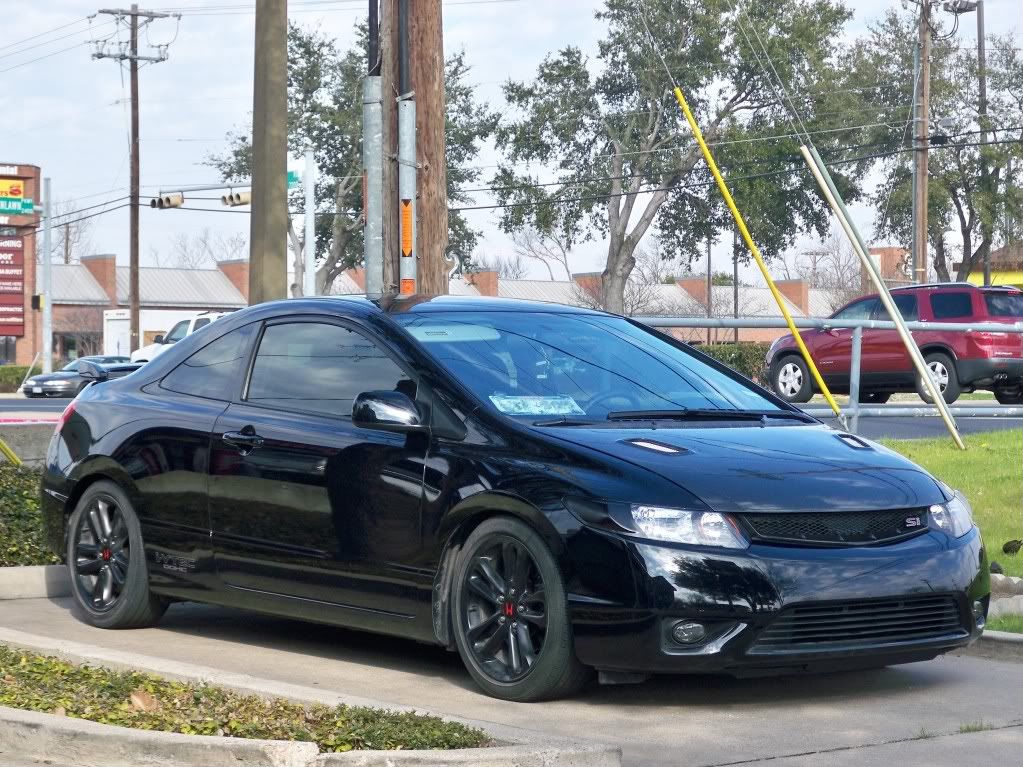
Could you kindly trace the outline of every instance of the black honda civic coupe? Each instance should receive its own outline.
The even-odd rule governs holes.
[[[152,625],[172,601],[194,600],[384,633],[456,649],[475,681],[490,695],[521,702],[571,694],[596,670],[604,682],[638,681],[648,674],[710,672],[746,675],[863,668],[926,660],[975,640],[982,631],[990,593],[986,553],[966,500],[919,467],[880,445],[827,427],[682,342],[623,317],[575,308],[495,299],[413,299],[317,298],[271,302],[233,313],[125,378],[91,383],[64,413],[48,450],[41,493],[50,542],[67,560],[80,613],[93,625],[112,629]]]

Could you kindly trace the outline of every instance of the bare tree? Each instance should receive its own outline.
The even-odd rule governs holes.
[[[668,277],[680,272],[677,262],[660,258],[656,242],[650,247],[639,247],[636,252],[636,263],[624,290],[624,312],[625,316],[646,315],[678,315],[690,313],[685,293],[679,288],[669,283]],[[588,280],[576,285],[575,291],[578,303],[591,308],[609,310],[609,296],[605,295],[605,280]]]
[[[516,254],[522,258],[539,261],[545,266],[552,281],[555,279],[552,264],[556,264],[564,269],[566,279],[571,279],[571,269],[569,263],[569,256],[571,248],[571,239],[557,230],[550,233],[545,233],[532,226],[526,227],[511,234]]]
[[[65,357],[69,356],[69,351],[73,348],[77,357],[99,354],[102,350],[102,310],[94,307],[77,307],[68,311],[55,314],[54,323],[54,335],[60,338]]]
[[[172,238],[170,255],[168,262],[173,267],[193,269],[212,268],[220,261],[244,258],[247,254],[247,238],[242,233],[226,234],[214,232],[208,227],[194,234],[179,233]],[[154,248],[150,250],[152,258],[159,264],[163,259]]]
[[[83,218],[76,213],[76,204],[71,200],[56,200],[53,205],[54,241],[54,260],[66,264],[77,263],[83,255],[87,255],[91,247],[91,234],[94,222],[93,218]]]
[[[846,237],[835,229],[829,237],[816,246],[798,253],[787,252],[778,259],[778,266],[785,280],[804,280],[810,287],[825,292],[832,312],[862,293],[862,268],[858,257]]]
[[[489,257],[482,250],[472,259],[473,265],[470,271],[496,271],[502,279],[518,280],[525,278],[528,270],[522,256],[517,253],[512,256],[503,257],[499,256]]]

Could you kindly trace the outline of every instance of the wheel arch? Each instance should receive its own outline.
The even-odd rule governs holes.
[[[949,346],[940,342],[929,342],[920,347],[920,351],[922,356],[932,353],[941,353],[946,355],[954,362],[958,362],[958,358],[953,349]]]
[[[133,506],[138,510],[139,502],[139,496],[135,485],[130,476],[121,465],[110,459],[103,457],[97,457],[92,460],[82,463],[75,471],[72,477],[74,484],[64,504],[64,526],[66,531],[67,522],[84,493],[93,485],[101,481],[110,481],[123,490],[127,495]]]

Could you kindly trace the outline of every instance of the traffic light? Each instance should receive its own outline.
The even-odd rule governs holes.
[[[32,310],[37,311],[41,311],[43,307],[43,296],[39,294],[35,294],[31,296],[31,306]]]
[[[251,204],[251,192],[231,192],[221,197],[223,205],[232,207]]]
[[[154,198],[150,200],[150,207],[159,209],[178,208],[182,206],[184,202],[184,197],[182,193],[173,193]]]

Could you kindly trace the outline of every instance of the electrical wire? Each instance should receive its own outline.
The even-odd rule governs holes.
[[[28,42],[53,33],[92,19],[98,14],[94,13],[43,32],[41,32],[20,40],[0,46],[0,51],[5,50],[11,47],[15,47],[23,43]]]

